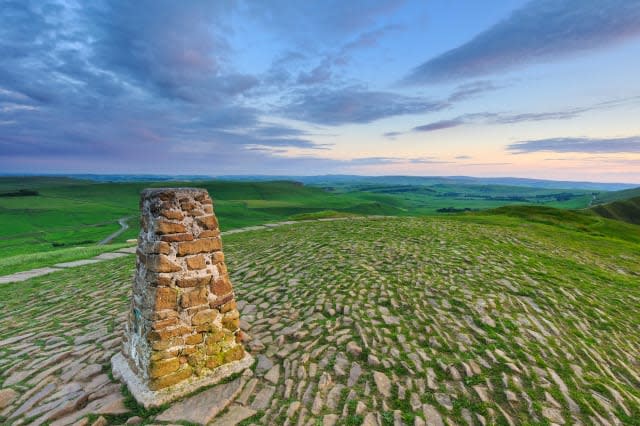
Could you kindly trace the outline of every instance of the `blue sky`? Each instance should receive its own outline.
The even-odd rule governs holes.
[[[289,0],[231,1],[2,1],[0,11],[0,173],[65,173],[272,174],[309,175],[325,173],[508,176],[640,183],[640,0],[427,1],[371,0],[294,2]]]

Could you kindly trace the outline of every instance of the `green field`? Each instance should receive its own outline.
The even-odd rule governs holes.
[[[626,199],[622,199],[608,203],[596,205],[590,208],[591,211],[603,217],[614,219],[640,225],[640,196],[635,196],[637,197]]]
[[[569,190],[490,184],[474,184],[436,180],[428,184],[400,183],[395,179],[389,183],[351,180],[308,184],[286,181],[239,182],[220,180],[213,181],[107,182],[60,177],[1,177],[0,185],[0,274],[5,274],[29,267],[49,265],[45,255],[28,257],[24,255],[64,250],[55,259],[73,260],[82,257],[80,247],[93,247],[100,241],[120,229],[117,220],[126,217],[130,227],[112,242],[118,244],[137,236],[138,230],[137,222],[139,194],[144,187],[173,186],[196,186],[206,188],[214,199],[216,212],[223,230],[278,221],[359,215],[414,216],[448,214],[463,211],[475,211],[522,204],[573,209],[586,208],[592,200],[593,192],[583,189]],[[598,200],[613,198],[618,194],[599,191]]]

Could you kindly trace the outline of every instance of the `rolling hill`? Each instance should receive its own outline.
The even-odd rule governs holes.
[[[632,198],[624,199],[594,206],[590,208],[590,210],[603,217],[640,225],[640,195]]]
[[[640,197],[640,187],[636,187],[623,190],[617,191],[606,192],[598,194],[595,200],[594,199],[594,204],[600,204],[607,203],[615,201],[624,200],[636,197]]]

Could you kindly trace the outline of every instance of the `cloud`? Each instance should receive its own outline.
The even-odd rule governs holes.
[[[306,135],[308,132],[301,130],[286,126],[276,125],[267,124],[253,130],[251,133],[263,137],[282,137],[299,136]]]
[[[385,137],[391,139],[395,139],[396,137],[401,135],[405,133],[403,132],[394,131],[390,132],[387,132],[382,135]]]
[[[640,136],[630,136],[632,137],[614,138],[554,138],[534,140],[521,141],[508,145],[506,149],[515,154],[538,152],[549,152],[566,153],[570,152],[587,153],[640,153]]]
[[[503,86],[498,86],[493,81],[479,81],[463,84],[457,87],[452,94],[448,97],[449,102],[456,102],[468,99],[476,96],[483,93],[497,90],[503,88]]]
[[[640,35],[640,2],[633,0],[612,0],[600,1],[578,0],[532,0],[506,18],[479,34],[469,41],[429,60],[416,68],[403,80],[407,84],[428,84],[464,78],[471,78],[496,73],[511,68],[537,62],[554,60],[593,49],[615,44]]]
[[[464,123],[464,119],[453,119],[451,120],[444,120],[438,121],[424,125],[418,126],[413,128],[413,131],[420,132],[428,132],[450,128],[459,126]]]
[[[374,91],[354,86],[338,89],[323,88],[298,91],[287,105],[280,109],[280,113],[289,118],[324,125],[338,125],[352,123],[368,123],[380,119],[400,115],[433,112],[441,110],[447,107],[448,103],[401,95],[390,92]]]
[[[308,72],[302,71],[299,74],[297,80],[297,84],[306,85],[313,85],[326,82],[330,80],[332,76],[332,70],[331,72],[332,65],[329,60],[323,60],[320,64]]]
[[[472,159],[471,158],[473,157],[466,155],[458,155],[460,156],[456,156],[455,159],[460,160]]]
[[[345,160],[344,163],[351,166],[368,166],[377,165],[400,164],[445,164],[449,162],[439,160],[429,157],[424,158],[424,157],[407,158],[401,157],[361,157],[349,160]]]
[[[212,171],[221,167],[265,170],[284,165],[284,160],[275,157],[292,149],[316,151],[328,148],[308,139],[305,132],[288,126],[263,123],[264,112],[258,107],[243,105],[243,95],[255,87],[258,78],[233,71],[228,62],[229,51],[224,34],[214,33],[224,30],[225,2],[193,2],[186,6],[168,2],[95,2],[73,6],[65,2],[6,1],[0,9],[0,52],[4,60],[0,72],[0,169],[9,171],[40,164],[39,171],[74,170],[98,170],[99,164],[113,171],[122,170],[155,172],[184,170]]]
[[[256,77],[235,72],[228,66],[231,50],[225,32],[227,28],[226,21],[233,8],[233,3],[227,0],[217,1],[191,1],[187,7],[179,2],[159,2],[152,0],[143,0],[132,2],[124,0],[115,0],[90,8],[87,12],[90,24],[88,29],[95,40],[91,44],[92,55],[91,59],[97,66],[114,71],[121,77],[128,78],[134,84],[145,87],[161,96],[199,103],[217,101],[243,93],[257,85],[258,81]]]
[[[300,51],[293,50],[302,40],[295,34],[289,34],[288,41],[292,45],[274,58],[269,69],[262,78],[264,90],[280,91],[298,86],[331,85],[340,84],[345,70],[356,56],[364,50],[376,48],[382,39],[391,33],[405,28],[401,25],[393,24],[388,24],[371,29],[366,29],[360,32],[356,32],[354,37],[345,37],[333,43],[322,44],[319,48],[311,49],[307,46],[297,47]],[[332,31],[333,28],[324,30]],[[331,36],[335,35],[334,31]]]
[[[246,4],[246,12],[257,22],[288,40],[294,39],[301,45],[334,45],[348,36],[363,30],[367,30],[376,23],[377,19],[383,16],[387,18],[404,4],[405,0],[354,0],[347,2],[340,0],[328,0],[321,2],[304,1],[294,2],[287,0],[273,0],[269,1],[251,1]]]
[[[429,132],[452,128],[470,124],[495,124],[500,125],[553,120],[567,120],[575,118],[585,113],[594,111],[610,109],[636,104],[640,101],[640,96],[631,96],[631,97],[615,99],[594,104],[589,106],[569,108],[565,110],[546,112],[522,113],[498,113],[484,112],[460,115],[451,119],[442,120],[415,127],[412,130],[416,132]]]

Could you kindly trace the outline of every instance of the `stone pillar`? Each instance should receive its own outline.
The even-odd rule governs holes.
[[[243,349],[239,327],[239,315],[224,260],[218,225],[207,190],[194,188],[160,188],[144,190],[141,195],[141,229],[138,240],[136,271],[133,284],[131,307],[126,325],[122,351],[112,358],[114,376],[124,381],[137,401],[147,407],[159,405],[192,392],[200,387],[210,385],[251,365],[254,359]]]

